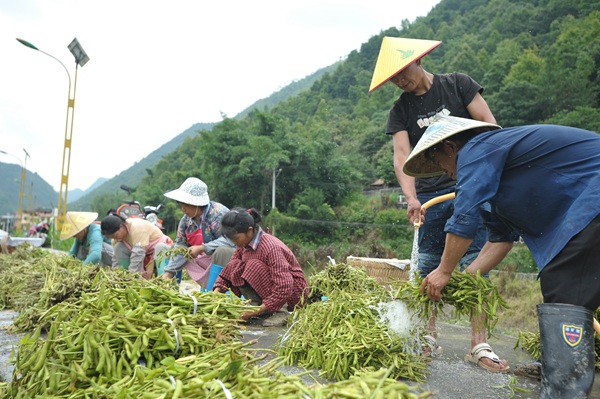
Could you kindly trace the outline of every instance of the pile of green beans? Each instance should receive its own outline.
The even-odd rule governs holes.
[[[383,298],[389,298],[389,292],[373,278],[367,275],[366,269],[342,263],[333,264],[329,263],[321,271],[310,276],[308,280],[310,291],[310,302],[320,301],[322,296],[329,297],[338,292],[350,292],[354,293],[367,292],[373,295],[379,295]]]
[[[342,357],[325,364],[331,375],[339,376],[339,381],[307,386],[301,375],[287,375],[280,370],[286,359],[280,357],[264,364],[265,355],[257,357],[253,342],[240,342],[240,315],[254,308],[238,298],[214,292],[195,292],[188,296],[175,290],[170,281],[159,279],[147,281],[125,271],[84,266],[72,258],[32,250],[0,264],[9,276],[16,268],[30,265],[28,277],[35,277],[40,292],[30,303],[20,307],[20,315],[33,308],[22,327],[36,325],[21,340],[11,359],[15,367],[11,383],[0,382],[0,399],[41,397],[77,399],[90,398],[123,399],[251,398],[312,399],[388,398],[409,399],[429,398],[432,394],[420,388],[396,381],[400,376],[422,381],[425,366],[419,358],[402,352],[403,340],[391,334],[379,323],[375,307],[382,295],[375,289],[369,294],[347,296],[338,288],[331,293],[332,301],[322,302],[333,309],[334,320],[323,328],[344,345]],[[336,347],[331,341],[325,356],[335,355]],[[326,318],[320,317],[316,322],[323,323]],[[341,372],[346,368],[353,373]]]
[[[391,377],[395,379],[402,378],[417,381],[424,381],[427,359],[418,355],[420,342],[419,336],[420,326],[415,326],[410,338],[400,336],[389,330],[389,326],[380,321],[380,317],[376,308],[380,299],[377,295],[371,296],[365,293],[339,293],[325,301],[312,303],[294,312],[288,331],[281,336],[275,348],[286,364],[296,364],[309,368],[319,369],[326,378],[341,380],[347,379],[357,371],[369,367],[377,369],[383,367],[393,367]]]
[[[418,275],[415,284],[406,283],[398,286],[395,294],[395,298],[404,302],[411,309],[415,311],[415,316],[426,321],[434,311],[437,315],[444,314],[444,305],[449,304],[453,306],[455,316],[465,316],[470,318],[485,314],[484,326],[490,336],[498,320],[497,312],[508,306],[496,288],[489,280],[478,273],[474,275],[467,272],[462,272],[455,270],[449,282],[442,291],[443,297],[441,301],[431,301],[427,295],[420,292],[420,285],[422,281]]]
[[[42,395],[55,395],[73,388],[82,389],[97,385],[101,381],[111,384],[132,373],[139,363],[150,369],[169,356],[181,356],[196,355],[222,344],[234,341],[239,335],[238,318],[248,307],[240,299],[215,292],[205,293],[194,293],[194,297],[186,297],[175,291],[152,285],[140,279],[125,287],[117,287],[108,283],[101,284],[97,292],[82,295],[78,300],[60,303],[47,311],[41,320],[43,326],[47,322],[50,326],[46,339],[42,338],[42,326],[38,327],[32,335],[24,336],[16,357],[12,388]]]

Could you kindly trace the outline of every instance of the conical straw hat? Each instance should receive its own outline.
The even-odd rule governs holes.
[[[93,222],[95,221],[99,214],[95,212],[67,212],[60,236],[60,240],[64,240],[72,237],[87,227]]]
[[[441,41],[389,37],[384,37],[383,39],[370,86],[369,92],[373,91],[385,83],[413,62],[427,54],[442,43]]]
[[[462,118],[437,114],[433,124],[429,126],[408,157],[403,167],[404,173],[410,176],[419,177],[428,177],[443,174],[443,170],[436,162],[429,160],[425,157],[425,151],[444,140],[452,136],[461,132],[473,129],[477,129],[482,132],[502,128],[498,125],[466,118]]]

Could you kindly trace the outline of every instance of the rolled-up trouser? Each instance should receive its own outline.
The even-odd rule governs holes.
[[[561,303],[582,306],[594,312],[600,305],[600,269],[599,265],[600,255],[600,216],[598,216],[579,233],[572,238],[556,257],[551,260],[542,270],[539,275],[544,303]]]

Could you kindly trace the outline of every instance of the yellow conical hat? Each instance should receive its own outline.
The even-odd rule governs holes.
[[[383,39],[370,86],[369,92],[373,91],[385,83],[413,62],[427,54],[443,42],[439,41],[389,37],[384,37]]]
[[[98,218],[98,213],[94,212],[67,212],[63,225],[60,236],[60,240],[64,240],[72,237],[87,227]]]

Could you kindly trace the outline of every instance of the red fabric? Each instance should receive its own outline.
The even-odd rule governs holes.
[[[191,278],[204,288],[206,288],[208,280],[209,272],[212,261],[212,257],[203,253],[187,263],[184,266]],[[186,229],[186,240],[190,246],[203,245],[203,234],[200,228],[190,233]]]
[[[237,247],[230,261],[221,272],[213,289],[217,288],[226,290],[230,289],[238,296],[242,296],[239,288],[246,282],[253,288],[262,299],[267,311],[274,312],[280,310],[286,302],[289,310],[301,305],[302,296],[307,297],[309,292],[307,281],[299,263],[290,249],[279,239],[267,233],[263,233],[260,242],[255,250],[250,247]]]
[[[186,237],[187,241],[190,246],[198,245],[202,245],[203,243],[203,238],[202,229],[200,228],[190,233],[189,234],[186,230]]]

